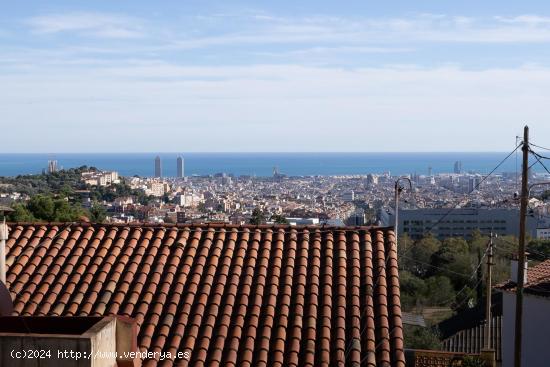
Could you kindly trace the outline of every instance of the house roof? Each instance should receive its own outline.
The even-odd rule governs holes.
[[[81,223],[77,224],[12,224],[7,245],[7,284],[13,298],[15,315],[82,316],[124,315],[136,319],[139,328],[138,345],[142,351],[169,353],[190,352],[190,359],[159,361],[159,354],[144,361],[144,366],[262,366],[335,366],[339,365],[404,366],[403,340],[397,259],[393,232],[387,228],[194,225],[106,225]]]
[[[550,297],[550,259],[549,259],[527,269],[527,282],[524,286],[524,292],[545,297]],[[515,291],[516,287],[516,283],[513,279],[497,286],[498,289],[509,291]]]

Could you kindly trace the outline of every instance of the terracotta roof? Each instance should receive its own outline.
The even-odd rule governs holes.
[[[538,264],[527,269],[527,282],[524,286],[524,292],[534,294],[541,296],[550,297],[550,260],[546,260]],[[501,284],[496,286],[496,288],[507,291],[515,291],[516,287],[516,283],[515,280],[511,279]]]
[[[8,286],[14,300],[14,315],[78,316],[123,315],[135,318],[139,326],[138,345],[143,352],[190,352],[190,360],[144,360],[144,366],[360,366],[404,366],[403,338],[397,260],[393,233],[387,228],[370,228],[191,225],[187,226],[107,225],[83,224],[12,224],[7,244]]]

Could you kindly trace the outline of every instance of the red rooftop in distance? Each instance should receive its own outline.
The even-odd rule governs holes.
[[[157,356],[143,360],[144,366],[405,366],[396,246],[393,232],[388,228],[365,227],[302,227],[278,226],[177,225],[37,224],[11,224],[7,249],[7,284],[14,302],[14,315],[39,316],[95,316],[122,315],[136,319],[138,330],[137,346],[143,352],[156,352]],[[161,360],[158,353],[174,355],[188,352],[188,358]]]

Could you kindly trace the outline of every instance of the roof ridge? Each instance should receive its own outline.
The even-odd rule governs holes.
[[[106,223],[78,221],[72,222],[41,222],[6,222],[9,227],[18,226],[80,226],[84,228],[101,226],[108,227],[151,228],[235,228],[258,229],[310,229],[333,230],[335,231],[340,230],[350,231],[351,230],[376,230],[389,231],[393,230],[393,226],[378,226],[374,225],[366,226],[345,226],[323,225],[301,225],[279,224],[262,224],[258,225],[252,224],[211,223],[207,222],[203,223]]]

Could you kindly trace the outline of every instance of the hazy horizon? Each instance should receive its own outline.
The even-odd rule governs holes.
[[[106,170],[114,170],[125,176],[139,175],[145,177],[154,175],[155,156],[160,156],[165,177],[174,177],[176,173],[176,157],[183,156],[185,160],[185,175],[204,175],[220,173],[243,175],[271,176],[275,166],[282,173],[294,176],[309,176],[318,175],[323,176],[344,175],[381,174],[388,171],[395,175],[410,174],[446,173],[453,172],[455,162],[460,160],[463,171],[485,174],[493,170],[509,153],[503,152],[324,152],[186,152],[162,152],[145,153],[60,153],[56,154],[22,153],[0,154],[0,176],[11,176],[38,173],[45,169],[49,160],[57,160],[59,167],[74,168],[86,165]],[[519,167],[515,157],[511,157],[499,167],[498,172],[516,172]],[[533,172],[543,172],[543,167],[533,166]]]

